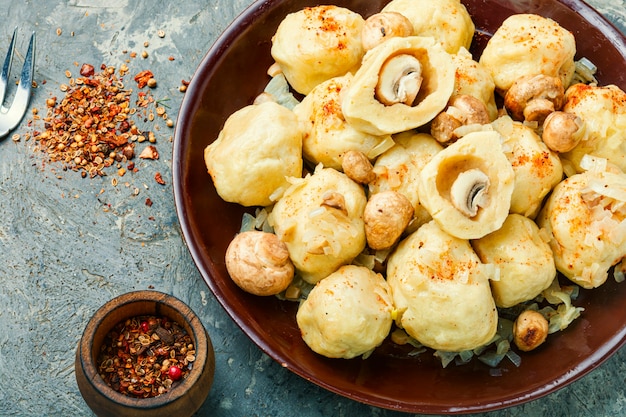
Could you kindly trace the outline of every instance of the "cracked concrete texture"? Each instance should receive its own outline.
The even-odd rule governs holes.
[[[0,146],[0,416],[92,415],[76,388],[73,366],[75,348],[86,323],[97,308],[113,297],[132,290],[152,287],[182,299],[199,315],[215,344],[217,364],[214,387],[198,416],[292,416],[296,407],[300,416],[355,416],[399,417],[403,414],[362,405],[319,388],[282,368],[259,350],[223,311],[200,277],[184,245],[175,211],[171,183],[171,130],[162,124],[156,132],[159,161],[138,161],[138,172],[121,177],[117,186],[110,184],[115,172],[104,178],[83,179],[76,173],[46,162],[32,141],[4,139]],[[81,63],[120,65],[128,61],[132,73],[151,68],[159,82],[154,97],[167,100],[169,116],[174,120],[183,95],[177,90],[182,78],[188,80],[215,39],[252,0],[188,0],[179,2],[122,0],[18,1],[0,0],[0,8],[8,14],[0,30],[0,51],[4,51],[14,27],[19,25],[18,54],[25,50],[29,32],[38,32],[36,83],[32,106],[44,110],[46,98],[59,94],[59,84],[66,83],[65,70],[77,73]],[[626,414],[623,376],[626,372],[626,351],[622,349],[610,360],[579,381],[536,402],[488,414],[492,417],[532,415],[569,416],[609,416]],[[626,31],[625,1],[594,0],[589,2],[611,17],[617,26]],[[145,48],[149,58],[128,59],[130,50],[140,54]],[[166,185],[157,184],[153,177],[158,170],[166,180]],[[26,126],[27,116],[18,134],[32,130]],[[13,73],[21,63],[21,55],[16,56]],[[157,37],[157,30],[165,30],[165,38]]]

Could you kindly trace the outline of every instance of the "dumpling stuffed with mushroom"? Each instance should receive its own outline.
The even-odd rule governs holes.
[[[302,142],[303,132],[293,111],[270,101],[260,104],[247,106],[233,113],[226,121],[216,140],[204,149],[204,158],[207,169],[214,183],[217,193],[226,201],[248,206],[267,206],[273,203],[289,185],[287,177],[295,176],[300,177],[302,172]]]
[[[375,135],[392,134],[402,132],[425,125],[445,107],[454,87],[455,67],[451,57],[434,38],[413,36],[391,38],[368,51],[363,60],[343,98],[342,110],[347,122],[359,130]]]
[[[287,246],[291,260],[302,278],[310,283],[315,283],[325,278],[341,266],[350,262],[364,249],[366,242],[363,214],[367,201],[363,188],[344,174],[334,169],[318,165],[313,174],[305,177],[292,179],[292,184],[274,206],[268,217],[268,222],[274,229],[275,233]]]
[[[469,48],[474,34],[475,27],[470,15],[464,5],[458,0],[392,0],[383,8],[381,12],[395,12],[405,16],[413,24],[413,34],[417,36],[426,36],[435,38],[441,44],[447,52],[454,54],[462,47]]]
[[[434,222],[429,222],[403,240],[388,259],[387,278],[395,306],[399,313],[398,324],[411,336],[424,345],[437,350],[456,352],[474,349],[488,343],[496,333],[498,318],[496,306],[490,290],[489,282],[494,276],[495,269],[483,265],[467,240],[457,238],[446,233]]]
[[[506,19],[488,42],[480,58],[479,62],[489,70],[493,77],[497,90],[503,94],[520,78],[539,74],[559,78],[564,86],[568,86],[572,80],[575,70],[574,58],[576,51],[575,39],[572,33],[561,26],[554,20],[534,14],[514,14]]]
[[[387,336],[393,322],[392,318],[393,304],[388,284],[382,276],[365,267],[352,265],[345,265],[317,284],[311,291],[306,299],[300,304],[296,317],[303,339],[312,350],[327,357],[349,359],[369,353],[382,343]]]
[[[554,254],[556,267],[565,276],[582,287],[587,289],[599,287],[607,280],[610,267],[619,263],[626,255],[626,174],[619,172],[609,172],[602,170],[598,166],[593,169],[567,178],[556,186],[539,215],[537,221],[539,226],[546,229],[551,236],[550,245]]]
[[[547,241],[547,236],[543,235],[534,221],[524,216],[517,214],[511,214],[507,218],[502,227],[496,231],[480,239],[472,241],[472,246],[483,263],[495,265],[499,270],[499,278],[491,281],[492,293],[497,306],[507,308],[536,297],[544,290],[548,288],[556,276],[556,270],[552,251]]]
[[[576,172],[581,172],[580,161],[588,154],[607,159],[610,163],[615,165],[626,173],[626,93],[615,85],[603,86],[596,86],[580,84],[575,84],[566,91],[563,111],[577,115],[583,123],[582,127],[584,131],[581,139],[574,149],[561,155],[565,162],[571,164]]]
[[[348,9],[332,5],[321,5],[323,6],[308,7],[286,16],[279,25],[272,39],[271,54],[288,81],[295,91],[305,95],[309,93],[316,85],[331,78],[343,75],[350,71],[354,71],[360,65],[364,52],[361,40],[361,34],[364,23],[364,19],[358,14]]]
[[[463,239],[475,239],[480,238],[500,228],[509,213],[514,185],[515,174],[503,151],[502,138],[497,131],[476,131],[466,135],[434,156],[426,165],[421,172],[417,183],[420,202],[441,228],[451,235]]]
[[[375,136],[357,130],[345,121],[341,108],[341,97],[343,92],[349,85],[352,78],[351,73],[344,76],[335,77],[316,86],[293,110],[303,127],[304,132],[303,143],[303,156],[314,165],[321,163],[326,167],[342,170],[342,158],[347,151],[358,151],[365,155],[368,159],[373,160],[382,153],[394,145],[391,135]]]
[[[511,165],[515,174],[514,188],[511,200],[510,212],[520,214],[534,219],[539,211],[545,197],[563,178],[563,170],[560,158],[546,146],[534,129],[525,124],[513,120],[508,116],[502,116],[492,123],[493,128],[500,133],[504,139],[503,145],[505,154]]]

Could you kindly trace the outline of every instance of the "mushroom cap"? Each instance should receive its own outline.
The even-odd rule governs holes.
[[[580,117],[572,113],[558,111],[550,114],[545,120],[543,124],[542,137],[543,142],[552,150],[556,152],[569,152],[582,140],[583,136],[581,133],[584,129],[584,123]]]
[[[547,337],[549,329],[549,324],[547,319],[539,312],[531,310],[526,310],[519,315],[515,321],[513,329],[514,338],[514,342],[521,351],[531,351],[543,344]]]
[[[361,40],[361,36],[364,20],[359,14],[348,9],[332,5],[323,5],[312,7],[308,7],[287,15],[280,23],[272,39],[271,55],[279,65],[290,85],[299,93],[306,95],[318,84],[331,78],[345,74],[356,69],[360,64],[364,51]]]
[[[262,296],[275,295],[285,290],[293,280],[294,274],[294,266],[289,257],[289,253],[285,244],[274,234],[260,231],[247,231],[236,235],[227,248],[225,259],[227,269],[231,278],[241,289],[252,294]]]
[[[286,178],[293,176],[302,176],[302,141],[303,133],[295,115],[292,111],[274,102],[265,102],[261,104],[247,106],[233,113],[226,121],[216,140],[204,149],[204,160],[217,192],[224,201],[236,203],[246,206],[266,206],[272,204],[277,192],[289,185]]]
[[[364,58],[361,66],[356,72],[349,89],[345,92],[342,103],[342,110],[347,122],[359,130],[375,135],[393,134],[406,131],[427,124],[445,107],[454,87],[455,69],[451,56],[432,38],[411,36],[392,38],[369,51]],[[382,67],[390,58],[401,54],[414,56],[421,64],[423,78],[418,95],[412,106],[401,103],[386,105],[375,98],[375,93],[379,80]]]
[[[380,250],[391,248],[398,240],[406,228],[413,217],[414,210],[410,201],[402,194],[395,191],[384,191],[370,196],[364,212],[365,231],[368,244],[371,249]]]
[[[314,351],[327,357],[336,358],[353,358],[369,352],[381,344],[387,336],[392,326],[392,317],[393,303],[388,285],[382,276],[365,267],[352,265],[347,265],[340,268],[318,283],[311,291],[306,300],[301,303],[296,314],[296,319],[304,341]]]
[[[482,238],[472,241],[472,245],[482,262],[486,264],[493,264],[501,270],[499,280],[491,281],[492,294],[498,307],[508,308],[525,301],[532,300],[550,285],[556,276],[556,270],[552,251],[548,243],[540,234],[540,230],[534,221],[524,216],[517,214],[509,214],[502,227]]]
[[[526,120],[543,122],[547,115],[561,108],[563,104],[564,96],[564,88],[561,80],[557,77],[549,76],[542,74],[534,74],[521,77],[515,80],[505,95],[504,100],[505,107],[511,114],[514,119],[520,121]]]
[[[292,179],[292,184],[278,201],[268,217],[268,223],[273,227],[276,234],[288,247],[291,260],[304,280],[310,283],[318,282],[343,265],[349,263],[365,248],[366,240],[364,228],[363,213],[367,200],[363,188],[339,171],[318,165],[313,174],[301,179]]]
[[[493,131],[480,131],[470,133],[436,154],[420,173],[418,184],[418,190],[420,201],[423,206],[442,229],[453,236],[464,239],[477,239],[500,228],[508,215],[514,186],[514,172],[502,149],[500,133]],[[485,201],[475,216],[469,217],[454,206],[450,193],[453,185],[460,174],[474,169],[482,171],[489,178],[489,187],[484,197]]]
[[[406,17],[413,24],[413,35],[432,37],[450,54],[456,54],[461,47],[469,49],[474,35],[475,26],[468,11],[459,0],[392,0],[382,9],[382,13],[391,12],[397,12]]]
[[[485,268],[467,240],[456,238],[442,230],[436,222],[432,221],[422,226],[416,231],[400,242],[388,259],[387,276],[396,309],[402,313],[398,321],[406,332],[424,345],[437,350],[456,352],[473,349],[488,343],[495,334],[497,327],[498,315],[489,285],[493,269]]]
[[[413,35],[413,24],[403,15],[396,12],[381,12],[373,15],[365,20],[361,36],[363,46],[366,51],[371,49],[383,42],[393,37],[405,37]]]

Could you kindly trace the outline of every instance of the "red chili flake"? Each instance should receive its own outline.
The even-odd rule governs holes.
[[[153,73],[149,70],[144,70],[135,75],[134,79],[137,83],[139,88],[141,88],[145,87],[150,79],[154,77]]]
[[[146,206],[151,207],[153,204],[152,200],[150,198],[146,198],[145,203]]]
[[[157,172],[155,175],[155,181],[160,184],[163,185],[165,184],[165,181],[164,181],[160,172]]]
[[[81,75],[86,77],[90,77],[94,75],[95,71],[94,67],[92,65],[84,63],[81,67],[80,72]]]

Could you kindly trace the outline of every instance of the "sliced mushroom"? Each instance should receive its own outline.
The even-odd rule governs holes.
[[[386,105],[391,105],[401,103],[412,106],[419,92],[423,80],[421,63],[415,56],[408,54],[399,54],[388,59],[381,68],[378,83],[375,90],[376,98],[382,103]]]
[[[397,12],[382,12],[370,16],[365,22],[362,31],[362,42],[364,50],[369,50],[390,38],[395,37],[402,37],[411,36],[414,30],[411,21],[403,15]]]
[[[585,135],[585,124],[583,120],[575,114],[558,111],[550,114],[545,120],[543,125],[542,140],[552,151],[563,153],[568,152],[575,148]]]
[[[450,188],[450,196],[452,204],[467,217],[473,217],[477,215],[479,207],[484,207],[488,201],[488,192],[490,183],[489,178],[484,172],[476,168],[460,173]]]
[[[505,95],[504,100],[505,107],[511,114],[513,118],[519,121],[535,121],[542,123],[549,114],[553,112],[561,109],[564,101],[564,88],[560,78],[541,74],[536,75],[524,76],[515,81]]]

